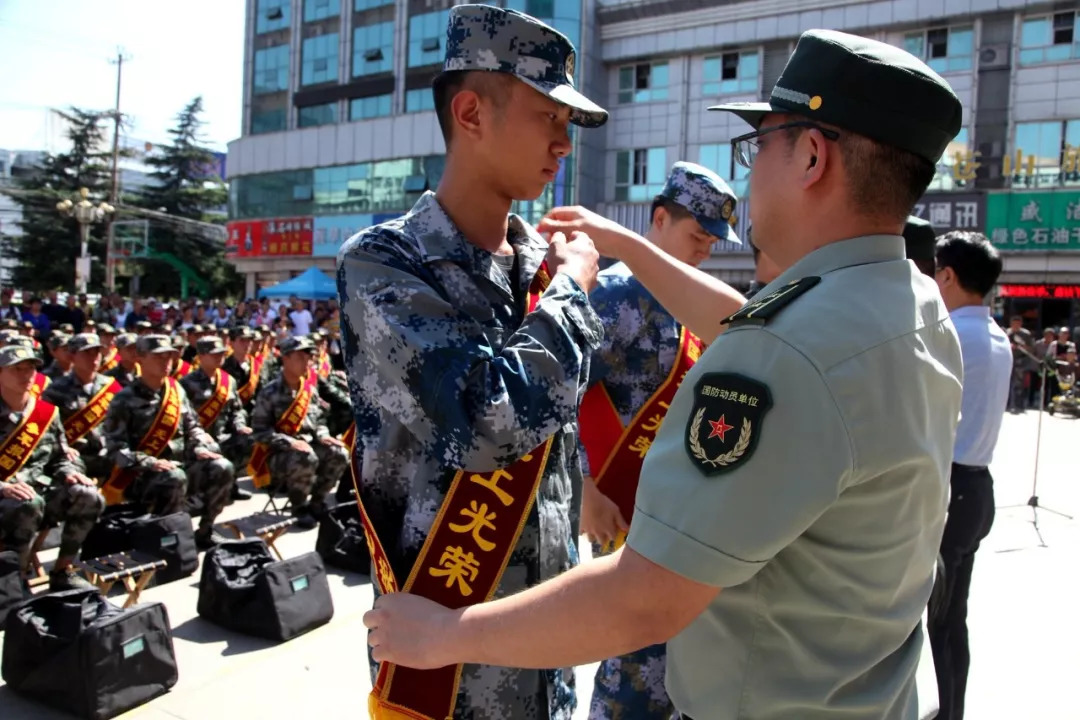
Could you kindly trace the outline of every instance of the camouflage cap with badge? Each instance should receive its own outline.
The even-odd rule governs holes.
[[[49,338],[46,344],[50,351],[54,351],[65,346],[71,340],[71,334],[60,332],[54,332]]]
[[[724,240],[742,245],[733,229],[737,198],[727,183],[714,172],[698,164],[687,162],[676,162],[672,167],[660,196],[686,209],[704,230],[720,240]]]
[[[20,327],[18,321],[13,318],[6,318],[0,324],[0,328],[3,328],[5,330],[16,330]]]
[[[118,335],[115,340],[114,343],[117,349],[122,349],[136,344],[138,339],[137,335],[133,333],[129,333],[125,332]]]
[[[240,339],[255,339],[257,336],[256,332],[245,326],[246,327],[234,327],[228,330],[228,338],[233,341]]]
[[[308,338],[304,336],[293,336],[285,339],[278,343],[278,347],[282,356],[295,352],[302,352],[313,353],[316,349],[314,343]]]
[[[227,350],[221,338],[214,336],[200,338],[196,343],[196,350],[199,355],[208,354],[224,354]]]
[[[40,368],[43,364],[42,360],[36,355],[32,349],[22,345],[16,345],[12,344],[0,349],[0,368],[5,368],[13,366],[23,362],[29,361],[34,363],[36,367]]]
[[[170,341],[173,348],[176,352],[182,351],[188,344],[187,340],[181,335],[173,335],[167,337],[170,337]]]
[[[138,337],[135,344],[137,353],[143,355],[167,353],[171,353],[175,351],[168,336],[157,334],[149,334]]]
[[[69,336],[74,334],[74,326],[70,323],[61,323],[56,328],[59,333],[64,334]]]
[[[467,4],[450,8],[444,71],[485,71],[508,73],[553,100],[571,109],[570,121],[579,126],[593,128],[602,126],[608,120],[608,113],[579,92],[574,86],[576,55],[573,45],[565,35],[536,19],[513,10],[478,4]]]
[[[102,323],[96,326],[97,331],[100,336],[113,336],[117,335],[117,331],[115,327],[110,324],[106,323]]]
[[[20,334],[11,338],[8,342],[9,345],[15,345],[28,348],[32,350],[36,350],[35,342],[32,338],[22,334]]]
[[[151,323],[147,321],[139,321],[134,324],[134,330],[138,333],[150,332],[153,328]]]
[[[21,337],[21,333],[15,329],[4,329],[0,331],[0,345],[7,344],[16,338]]]
[[[101,349],[103,345],[99,336],[93,333],[81,333],[72,337],[67,343],[67,347],[70,352],[75,353],[86,350],[95,349]]]

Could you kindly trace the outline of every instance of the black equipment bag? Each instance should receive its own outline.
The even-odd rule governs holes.
[[[157,572],[154,577],[154,582],[159,585],[192,575],[198,567],[198,551],[195,541],[191,516],[184,511],[166,516],[156,516],[146,515],[133,520],[131,527],[131,539],[130,548],[144,552],[166,560],[167,567]]]
[[[11,610],[29,596],[28,589],[22,575],[22,570],[18,553],[11,551],[2,551],[0,555],[0,630],[3,630],[5,619]]]
[[[103,513],[83,542],[80,554],[81,559],[88,560],[133,550],[131,543],[131,526],[136,519],[145,516],[145,511],[134,504],[121,504],[106,507]]]
[[[324,566],[320,557],[314,552],[284,561],[275,561],[265,543],[259,538],[226,542],[209,550],[204,558],[197,612],[201,617],[222,627],[241,633],[281,641],[290,639],[329,622],[333,615],[333,606]]]
[[[326,565],[345,570],[368,575],[371,569],[371,561],[358,509],[354,502],[341,505],[329,511],[320,522],[315,548],[316,552],[321,556]]]
[[[2,678],[14,691],[50,706],[90,720],[107,720],[145,703],[174,687],[178,677],[170,625],[166,609],[161,603],[140,604],[128,609],[121,609],[110,603],[95,590],[73,590],[37,596],[21,604],[9,616],[2,657]]]

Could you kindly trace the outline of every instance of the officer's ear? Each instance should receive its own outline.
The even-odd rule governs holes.
[[[802,179],[802,185],[804,189],[808,189],[819,182],[824,176],[829,164],[831,147],[822,133],[816,128],[807,128],[796,141],[803,162]]]

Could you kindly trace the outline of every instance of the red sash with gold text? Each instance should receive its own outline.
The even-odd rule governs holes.
[[[552,444],[551,438],[507,468],[481,473],[458,470],[402,591],[424,596],[452,609],[488,601],[494,594],[534,502]],[[377,720],[445,720],[454,716],[461,665],[422,671],[382,662],[369,701],[370,716]],[[355,452],[351,452],[353,481],[356,486],[359,510],[372,559],[374,580],[383,594],[400,590],[386,553],[360,498],[359,476]],[[532,312],[551,279],[545,262],[530,285],[528,310]],[[355,428],[349,446],[355,448]]]
[[[284,414],[279,418],[275,424],[276,431],[293,437],[299,432],[313,396],[316,390],[317,376],[312,372],[305,381]],[[270,482],[270,474],[268,460],[270,453],[270,446],[265,443],[255,443],[248,466],[248,472],[251,477],[256,488],[266,487]]]
[[[172,375],[173,379],[180,379],[186,376],[192,372],[194,368],[192,364],[186,361],[181,361]]]
[[[63,422],[67,443],[73,444],[84,437],[103,421],[109,405],[115,395],[121,391],[122,387],[118,381],[113,379],[111,383],[104,387],[89,400],[85,406],[70,416]]]
[[[254,396],[258,386],[260,374],[266,355],[260,354],[252,357],[249,378],[248,382],[242,387],[238,389],[238,394],[241,400],[245,405],[250,402]]]
[[[172,378],[165,378],[164,391],[158,413],[147,432],[137,446],[136,451],[158,458],[178,431],[181,421],[181,397],[177,381]],[[108,505],[118,504],[123,501],[123,493],[137,475],[136,469],[114,467],[102,490]]]
[[[198,415],[201,426],[205,429],[210,428],[218,418],[225,404],[228,400],[230,392],[229,376],[219,367],[215,374],[214,380],[215,384],[213,393],[204,405],[198,409]]]
[[[40,372],[36,372],[33,383],[30,388],[30,392],[33,397],[40,397],[42,393],[49,385],[51,381],[49,377]]]
[[[325,351],[320,354],[318,361],[318,366],[317,371],[320,378],[325,379],[330,375],[332,368],[328,353]]]
[[[0,446],[0,482],[6,482],[21,470],[40,442],[57,412],[57,408],[49,403],[31,396],[21,422],[8,436]]]
[[[110,350],[108,355],[103,359],[100,372],[106,372],[112,369],[118,365],[120,361],[119,355],[117,350],[114,346]]]
[[[683,378],[701,355],[702,342],[684,327],[681,331],[677,358],[667,378],[624,429],[619,415],[602,383],[595,385],[587,391],[582,401],[579,418],[579,431],[598,489],[616,503],[624,519],[629,521],[633,514],[635,498],[643,462]],[[626,537],[621,531],[611,549],[619,548]]]

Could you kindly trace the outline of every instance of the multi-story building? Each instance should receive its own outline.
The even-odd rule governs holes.
[[[934,183],[915,210],[939,229],[980,229],[992,238],[1006,258],[997,300],[1000,312],[1021,312],[1034,324],[1080,324],[1080,19],[1074,5],[1020,0],[878,0],[871,2],[824,0],[508,0],[507,5],[551,21],[579,46],[584,91],[612,112],[606,128],[575,133],[575,151],[546,195],[523,210],[532,219],[550,205],[577,201],[640,231],[646,229],[650,203],[675,160],[699,161],[727,178],[741,197],[737,230],[746,231],[749,204],[747,172],[735,163],[728,140],[750,129],[731,114],[706,112],[710,104],[766,97],[802,31],[812,28],[838,29],[889,42],[917,54],[951,83],[964,104],[963,129],[942,159]],[[331,270],[337,245],[353,230],[407,210],[422,189],[435,186],[442,166],[443,143],[431,107],[430,80],[440,60],[448,2],[437,0],[248,0],[244,136],[229,146],[231,207],[239,270],[248,274],[250,288],[289,277],[314,263]],[[749,281],[753,271],[749,248],[719,243],[704,267],[735,284]]]

